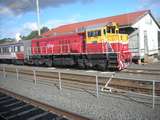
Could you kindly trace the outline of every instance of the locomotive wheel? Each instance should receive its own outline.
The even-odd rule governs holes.
[[[34,62],[35,65],[38,66],[39,66],[39,60],[37,58]]]
[[[80,64],[78,64],[78,68],[83,69],[85,69],[85,65],[82,63]]]
[[[91,69],[93,67],[92,63],[87,62],[86,64],[85,62],[85,68],[87,69]]]
[[[85,65],[83,60],[82,59],[78,59],[77,61],[77,65],[76,66],[80,69],[85,69],[86,66]]]
[[[22,60],[20,60],[20,65],[24,65],[24,61]]]
[[[95,67],[96,70],[105,71],[106,67],[105,68],[105,63],[104,65],[100,64],[97,64]]]
[[[45,63],[46,66],[48,67],[52,67],[52,61],[51,60],[47,60]]]
[[[99,70],[105,71],[106,68],[105,65],[99,65]]]

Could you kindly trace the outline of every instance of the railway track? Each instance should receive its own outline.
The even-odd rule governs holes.
[[[153,87],[152,82],[148,81],[149,82],[139,81],[135,81],[125,78],[127,79],[117,78],[113,78],[111,82],[110,82],[108,87],[112,87],[118,89],[127,90],[135,92],[148,94],[152,94]],[[66,73],[61,73],[61,77],[63,86],[67,86],[77,88],[84,89],[88,88],[87,89],[95,90],[95,83],[96,85],[95,77],[93,76],[76,74]],[[57,72],[53,72],[51,73],[43,71],[37,71],[36,74],[37,78],[37,82],[45,83],[50,82],[54,84],[58,84],[58,81],[57,81],[59,77]],[[22,75],[30,76],[30,79],[34,80],[33,79],[33,71],[29,70],[21,70],[20,69],[19,74]],[[109,78],[101,76],[100,78],[99,76],[99,85],[100,87],[104,87],[106,82]],[[155,95],[160,96],[160,83],[156,83],[155,88]],[[15,67],[14,69],[10,68],[5,70],[7,71],[5,72],[16,73]]]
[[[139,69],[133,68],[128,68],[126,69],[121,71],[121,73],[126,73],[139,74],[151,75],[155,75],[160,76],[160,69],[149,69],[137,68]]]
[[[0,119],[3,120],[89,120],[89,119],[75,114],[73,113],[68,112],[54,107],[43,103],[26,97],[12,92],[4,89],[0,88]]]

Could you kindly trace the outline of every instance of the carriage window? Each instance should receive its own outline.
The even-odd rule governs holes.
[[[17,46],[14,46],[14,52],[17,52]]]
[[[0,48],[1,53],[3,53],[3,48]]]
[[[2,48],[2,53],[4,53],[4,48]]]
[[[6,48],[3,48],[3,53],[6,53]]]
[[[24,46],[20,46],[20,51],[24,51]]]
[[[20,52],[20,46],[17,46],[17,52]]]
[[[3,53],[9,53],[9,48],[5,47],[3,49]]]
[[[8,47],[8,51],[10,54],[11,50],[11,47]]]
[[[2,47],[1,49],[0,47],[0,52],[3,53]]]
[[[14,52],[14,46],[11,47],[11,52]]]
[[[10,51],[8,46],[6,49],[7,54],[8,53],[10,52]]]

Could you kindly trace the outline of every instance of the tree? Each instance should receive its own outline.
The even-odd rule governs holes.
[[[24,40],[29,40],[35,38],[40,38],[42,36],[38,36],[38,31],[36,30],[37,31],[32,31],[29,35],[20,37]],[[42,34],[46,32],[50,30],[46,27],[43,27],[41,30],[41,34]]]
[[[32,31],[29,35],[25,36],[19,36],[23,39],[21,40],[30,40],[34,38],[39,38],[42,36],[38,36],[38,31]],[[11,38],[2,38],[4,39],[0,39],[0,44],[7,42],[10,42],[15,40]],[[46,27],[43,27],[41,30],[41,34],[45,33],[46,32],[50,30]]]
[[[44,27],[41,29],[41,33],[44,33],[49,31],[48,27]]]
[[[0,39],[0,44],[7,42],[10,42],[15,40],[11,38],[2,38],[4,39]]]

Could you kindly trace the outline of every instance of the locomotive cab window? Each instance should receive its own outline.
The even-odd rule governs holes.
[[[115,26],[108,26],[107,29],[107,33],[115,33]]]
[[[90,31],[89,33],[88,31],[88,37],[91,37],[92,36]]]
[[[101,36],[101,30],[97,30],[96,32],[95,30],[96,36]]]
[[[103,30],[104,36],[106,33],[106,29]]]
[[[97,30],[95,31],[89,31],[88,33],[88,37],[92,37],[101,36],[101,30]]]

